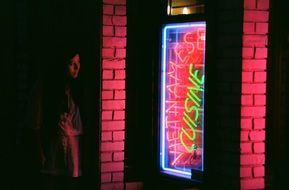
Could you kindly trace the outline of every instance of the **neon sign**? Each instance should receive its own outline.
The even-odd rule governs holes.
[[[172,175],[191,179],[192,171],[203,171],[203,139],[204,125],[203,127],[204,112],[205,56],[205,39],[206,27],[205,22],[195,22],[193,23],[187,23],[169,24],[164,26],[162,36],[162,59],[161,82],[161,93],[160,108],[161,112],[160,119],[160,164],[162,172]]]

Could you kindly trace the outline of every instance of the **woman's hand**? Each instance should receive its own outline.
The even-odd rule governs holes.
[[[72,114],[66,113],[62,113],[64,114],[61,114],[60,118],[59,125],[62,130],[61,130],[64,135],[67,136],[75,136],[80,134],[78,130],[77,130],[73,127],[72,118]]]

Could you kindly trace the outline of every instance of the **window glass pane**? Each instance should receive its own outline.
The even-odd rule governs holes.
[[[168,15],[176,15],[187,14],[191,14],[204,13],[205,6],[204,5],[204,0],[168,0]]]

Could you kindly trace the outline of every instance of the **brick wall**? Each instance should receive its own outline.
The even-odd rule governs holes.
[[[266,74],[268,33],[269,11],[269,0],[244,0],[244,10],[243,33],[243,48],[242,55],[243,59],[242,66],[242,81],[241,114],[241,141],[240,145],[241,151],[240,162],[241,166],[240,170],[241,184],[241,189],[265,189],[265,184],[264,180],[265,172],[265,138],[266,94]]]
[[[103,16],[102,39],[102,96],[101,103],[102,101],[101,111],[101,141],[100,150],[101,154],[100,158],[101,166],[101,190],[120,190],[124,189],[124,160],[125,116],[125,97],[126,99],[125,85],[126,71],[125,73],[126,61],[126,27],[127,23],[126,8],[126,0],[103,0]]]

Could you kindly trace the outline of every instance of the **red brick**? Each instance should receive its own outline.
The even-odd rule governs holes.
[[[258,59],[266,59],[267,57],[267,48],[256,48],[255,54],[255,58]]]
[[[266,82],[266,76],[267,72],[263,71],[265,72],[255,72],[254,75],[254,82],[257,82],[255,83],[260,82]]]
[[[268,32],[268,23],[256,23],[256,34],[267,34]]]
[[[253,149],[254,153],[265,153],[265,143],[263,142],[257,142],[253,144]]]
[[[104,183],[111,182],[112,181],[112,177],[111,173],[102,173],[101,176],[101,182]]]
[[[246,83],[244,84],[243,82],[242,87],[242,94],[265,94],[266,92],[266,84],[264,83],[260,83],[254,84],[256,83],[250,84],[246,84]]]
[[[115,70],[115,79],[125,79],[126,75],[126,74],[125,70],[121,69],[123,70]]]
[[[124,90],[117,90],[115,91],[115,95],[114,99],[118,100],[119,99],[123,100],[124,99],[126,98],[126,91]]]
[[[120,89],[118,90],[122,89],[125,89],[125,80],[104,80],[106,81],[102,81],[102,88],[105,90],[111,90]]]
[[[103,70],[102,77],[102,79],[113,79],[113,70]]]
[[[264,166],[260,166],[258,167],[254,167],[253,169],[253,173],[254,177],[264,177],[265,175],[265,170]]]
[[[116,161],[123,161],[124,159],[124,152],[114,152],[113,155],[113,160]]]
[[[268,39],[267,35],[243,35],[243,47],[263,47],[267,46]]]
[[[251,141],[264,141],[265,139],[265,131],[263,130],[259,131],[252,131],[249,133],[249,137]]]
[[[249,83],[253,82],[253,72],[242,72],[242,82],[251,82]]]
[[[247,22],[268,22],[269,20],[269,13],[267,11],[263,11],[249,10],[244,10],[244,21]]]
[[[124,59],[122,60],[115,59],[117,60],[112,60],[108,59],[110,60],[103,60],[102,65],[104,70],[105,69],[124,69],[125,67],[125,61]]]
[[[250,47],[249,48],[245,47],[242,49],[242,58],[248,58],[249,59],[254,57],[254,48]]]
[[[124,190],[124,183],[122,182],[115,182],[113,183],[101,184],[100,190]]]
[[[115,15],[126,15],[126,6],[115,6]]]
[[[103,3],[106,4],[121,5],[126,5],[126,0],[103,0]]]
[[[242,155],[244,153],[252,153],[252,143],[248,142],[243,142],[244,143],[241,143],[240,147]]]
[[[241,98],[241,105],[253,105],[253,95],[242,95]]]
[[[124,140],[125,138],[125,132],[123,131],[114,131],[113,134],[113,140],[116,141]]]
[[[257,9],[260,10],[268,10],[269,8],[269,0],[257,0]]]
[[[118,26],[126,26],[127,24],[127,16],[113,16],[112,21],[113,25]]]
[[[106,132],[101,132],[101,140],[104,141],[112,141],[112,133],[110,130],[109,132],[105,131]]]
[[[102,114],[102,120],[112,120],[113,118],[112,117],[112,113],[114,112],[110,111],[103,111]]]
[[[254,95],[254,105],[266,105],[266,95]]]
[[[102,30],[103,32],[103,36],[114,36],[114,30],[113,26],[103,26]]]
[[[265,119],[263,118],[255,118],[253,121],[253,128],[256,129],[265,129],[266,124],[265,123]]]
[[[113,99],[113,91],[102,91],[102,100],[104,100],[111,99],[109,100]]]
[[[112,154],[114,153],[108,152],[104,153],[101,153],[101,158],[100,156],[101,162],[112,162]]]
[[[123,181],[124,177],[124,173],[122,172],[116,172],[114,173],[113,173],[112,177],[112,181],[115,182]]]
[[[252,129],[253,127],[252,123],[252,119],[250,118],[242,118],[241,121],[241,128],[244,129]]]
[[[248,177],[252,177],[252,168],[250,167],[241,167],[240,170],[240,176],[241,178]]]
[[[115,26],[115,36],[119,37],[123,37],[127,35],[127,28],[123,26]]]
[[[103,14],[109,15],[113,15],[114,11],[114,6],[112,5],[103,5]]]
[[[117,48],[116,51],[115,57],[118,58],[125,58],[126,56],[126,49],[122,48]]]
[[[244,0],[244,9],[256,9],[256,0]]]
[[[103,100],[102,103],[102,109],[105,110],[121,110],[125,109],[125,101],[123,100]]]
[[[241,187],[239,187],[243,190],[250,189],[264,189],[265,185],[264,182],[264,178],[252,178],[248,179],[241,179]]]
[[[105,131],[121,130],[124,130],[125,128],[125,122],[123,121],[102,121],[102,130]]]
[[[266,110],[265,106],[249,106],[251,107],[247,106],[249,107],[241,107],[241,116],[254,117],[263,117],[265,116],[265,112]]]
[[[115,50],[114,48],[102,48],[102,58],[114,58],[114,54]]]
[[[109,16],[103,15],[103,25],[112,25],[112,16]]]
[[[113,121],[114,120],[121,120],[125,119],[125,111],[114,111]]]
[[[246,34],[255,34],[255,23],[253,22],[244,22],[243,25],[243,33]]]
[[[241,155],[240,157],[240,161],[241,165],[261,165],[265,163],[265,155],[263,154],[244,154],[246,155]]]
[[[266,70],[266,65],[267,63],[265,59],[256,60],[252,59],[247,59],[249,60],[243,60],[242,66],[243,71],[262,71]]]
[[[124,142],[122,141],[120,142],[102,142],[101,145],[101,151],[120,151],[124,150]]]
[[[103,47],[126,47],[126,38],[124,37],[103,37]]]
[[[101,171],[102,173],[107,172],[111,172],[124,171],[124,163],[122,162],[113,162],[109,163],[102,163],[101,166]]]
[[[249,131],[241,131],[241,133],[240,140],[244,142],[247,141],[249,141]]]

